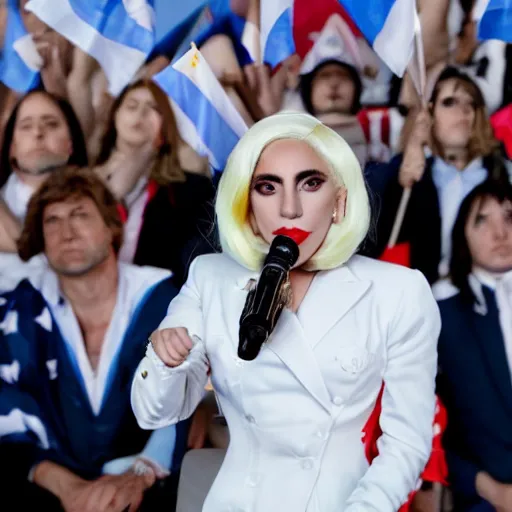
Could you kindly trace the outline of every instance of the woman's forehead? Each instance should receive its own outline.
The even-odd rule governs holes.
[[[310,144],[302,140],[296,139],[281,139],[272,142],[265,147],[261,154],[254,172],[255,175],[268,172],[291,173],[313,168],[327,173],[329,167],[327,163]]]
[[[439,92],[439,98],[443,98],[451,96],[462,97],[473,99],[473,96],[468,89],[468,86],[462,82],[456,79],[449,79],[441,85]]]

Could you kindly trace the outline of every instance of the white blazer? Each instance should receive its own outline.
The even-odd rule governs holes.
[[[426,280],[418,271],[357,256],[341,267],[316,274],[297,314],[285,309],[269,341],[254,361],[248,362],[237,358],[239,318],[247,296],[246,286],[249,280],[259,277],[222,254],[199,256],[191,265],[189,279],[173,302],[159,328],[185,326],[196,342],[186,361],[172,369],[164,365],[150,346],[134,377],[131,398],[133,408],[141,428],[153,429],[177,422],[191,415],[203,396],[208,367],[220,407],[228,423],[231,441],[223,464],[204,504],[203,512],[318,512],[365,511],[396,512],[416,485],[431,451],[435,402],[436,348],[440,325],[439,311]],[[378,442],[379,455],[369,467],[362,440],[362,430],[375,406],[383,379],[385,383],[380,421],[383,434]]]

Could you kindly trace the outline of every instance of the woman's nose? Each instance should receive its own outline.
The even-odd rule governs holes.
[[[293,191],[285,191],[282,197],[281,212],[281,216],[285,218],[292,219],[302,216],[302,209],[298,192],[295,190]]]
[[[494,238],[498,240],[502,240],[506,238],[508,235],[508,229],[506,223],[502,220],[497,220],[493,225],[493,234]]]
[[[34,136],[39,139],[43,138],[44,136],[44,130],[42,126],[36,123],[34,126]]]

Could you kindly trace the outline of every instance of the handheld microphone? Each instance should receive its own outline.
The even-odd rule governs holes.
[[[249,292],[240,320],[238,355],[241,359],[251,361],[255,359],[263,345],[268,339],[274,328],[285,305],[283,298],[283,286],[287,280],[289,272],[299,257],[299,247],[290,237],[279,235],[274,238],[267,256],[264,262],[262,271],[256,287]]]

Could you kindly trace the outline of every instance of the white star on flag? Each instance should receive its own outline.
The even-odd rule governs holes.
[[[52,329],[52,319],[49,311],[47,307],[45,307],[39,316],[35,318],[35,322],[36,322],[41,325],[44,329],[51,333]]]
[[[6,335],[18,332],[18,313],[15,311],[9,311],[5,316],[3,322],[0,322],[0,330],[3,331],[3,334]]]

